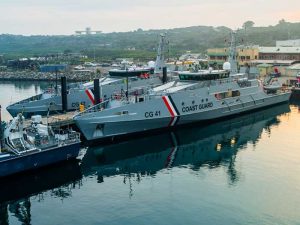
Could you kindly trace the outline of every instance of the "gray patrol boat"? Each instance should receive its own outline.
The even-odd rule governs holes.
[[[110,98],[115,95],[125,94],[126,90],[132,90],[138,88],[154,87],[163,84],[163,81],[160,76],[162,69],[164,66],[164,56],[166,41],[166,35],[161,35],[158,47],[157,56],[155,64],[155,68],[140,68],[134,67],[117,70],[115,69],[109,71],[109,75],[100,79],[100,102]],[[43,115],[59,113],[63,111],[62,100],[62,87],[57,87],[55,88],[51,88],[40,94],[23,100],[10,105],[7,107],[7,111],[14,117],[21,113],[25,118],[29,118],[33,115]],[[76,85],[76,84],[68,88],[67,99],[67,107],[68,111],[73,111],[78,110],[80,105],[84,105],[87,109],[95,104],[94,87],[93,82]]]
[[[223,71],[217,71],[213,70],[193,72],[183,72],[179,73],[179,80],[169,82],[163,85],[156,87],[141,95],[129,96],[122,99],[113,99],[103,102],[80,113],[74,116],[75,122],[88,141],[107,139],[112,139],[117,136],[128,135],[137,133],[165,128],[170,128],[175,126],[208,121],[243,113],[259,109],[288,101],[292,92],[277,86],[270,88],[272,81],[265,85],[258,79],[254,77],[252,78],[247,74],[240,74],[236,73],[236,56],[234,34],[232,40],[230,58],[230,62],[225,62]]]

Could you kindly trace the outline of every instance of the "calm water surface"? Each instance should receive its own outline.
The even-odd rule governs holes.
[[[57,165],[23,175],[0,180],[0,224],[34,224],[38,225],[59,224],[213,224],[280,224],[295,225],[300,223],[300,140],[299,136],[300,122],[300,113],[297,102],[289,105],[285,104],[232,119],[205,126],[200,126],[168,133],[163,133],[113,145],[99,146],[83,150],[81,159]],[[32,95],[47,87],[45,83],[2,83],[0,85],[0,105],[5,106],[11,101],[15,101]],[[10,118],[8,114],[4,113],[6,119]]]

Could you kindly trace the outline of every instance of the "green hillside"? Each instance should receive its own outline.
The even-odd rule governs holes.
[[[130,57],[142,59],[150,59],[154,57],[158,41],[159,34],[166,32],[170,43],[169,48],[169,57],[177,56],[188,50],[194,52],[200,52],[204,53],[207,48],[221,47],[228,46],[230,29],[226,27],[194,26],[195,27],[180,28],[165,30],[150,30],[144,31],[140,29],[132,32],[112,33],[90,36],[28,36],[4,34],[0,35],[0,54],[2,54],[7,58],[11,58],[53,54],[60,52],[81,52],[92,57],[95,55],[98,59],[112,59],[122,57]],[[251,23],[245,23],[243,28],[239,31],[238,37],[241,44],[255,44],[263,46],[270,46],[275,45],[275,40],[296,39],[300,39],[300,23],[291,23],[281,20],[276,26],[262,27],[256,27]]]

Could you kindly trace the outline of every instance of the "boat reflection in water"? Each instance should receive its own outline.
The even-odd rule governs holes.
[[[49,198],[71,198],[72,193],[83,185],[91,185],[87,182],[94,182],[94,179],[82,179],[82,176],[97,177],[99,183],[105,182],[105,178],[118,175],[124,178],[124,183],[130,187],[129,196],[133,195],[132,179],[142,182],[145,176],[154,176],[161,170],[168,170],[174,167],[185,167],[197,172],[202,166],[212,169],[221,167],[226,168],[229,184],[234,184],[239,181],[240,172],[235,165],[235,159],[237,154],[246,144],[258,142],[263,131],[270,132],[270,128],[280,123],[278,116],[290,111],[289,104],[284,104],[271,108],[202,127],[185,128],[169,133],[163,133],[113,145],[89,148],[82,160],[80,166],[77,160],[66,162],[32,172],[0,179],[0,224],[10,224],[9,218],[13,216],[22,224],[32,224],[32,213],[31,205]]]
[[[78,160],[72,160],[65,162],[48,167],[43,168],[39,170],[24,173],[10,177],[0,179],[0,224],[9,224],[9,212],[14,215],[21,224],[31,224],[31,205],[30,198],[36,198],[42,201],[47,193],[48,192],[53,197],[62,199],[70,197],[73,189],[81,186],[81,180],[82,176]]]
[[[288,104],[284,104],[241,116],[235,118],[201,127],[185,128],[169,133],[165,133],[153,136],[149,136],[126,142],[102,147],[94,147],[89,149],[83,159],[82,164],[82,170],[84,175],[98,175],[98,182],[104,182],[105,177],[117,175],[124,175],[124,181],[130,177],[137,177],[139,181],[143,176],[154,175],[159,171],[167,168],[184,166],[196,171],[203,166],[214,168],[221,166],[227,167],[229,182],[232,184],[238,180],[238,176],[235,167],[235,158],[238,150],[248,143],[256,143],[264,130],[270,133],[270,127],[275,125],[280,122],[277,116],[289,112],[290,109]]]

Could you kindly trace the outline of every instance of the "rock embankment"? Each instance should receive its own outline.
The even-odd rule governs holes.
[[[56,74],[54,73],[32,72],[34,71],[20,71],[10,72],[4,71],[6,72],[0,72],[0,80],[6,80],[10,81],[15,80],[19,80],[38,81],[52,81],[56,80]],[[97,77],[99,77],[99,75],[94,72],[85,72],[76,71],[72,72],[60,73],[57,76],[59,80],[61,76],[66,76],[68,81],[88,81],[93,79]]]

